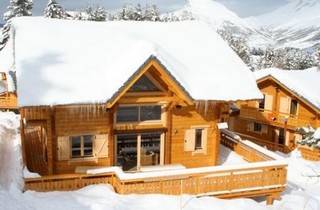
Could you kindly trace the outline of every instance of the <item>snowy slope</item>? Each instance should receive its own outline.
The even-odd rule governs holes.
[[[268,30],[274,42],[273,44],[277,47],[286,47],[307,48],[311,48],[316,45],[320,45],[320,0],[290,0],[287,4],[283,6],[272,12],[255,17],[251,17],[246,19],[246,21],[257,27],[255,28],[263,28],[266,30]]]

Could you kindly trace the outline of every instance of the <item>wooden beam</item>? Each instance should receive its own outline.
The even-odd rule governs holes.
[[[154,103],[161,104],[173,101],[180,101],[177,98],[172,96],[168,97],[159,97],[155,96],[153,97],[124,97],[119,100],[119,103],[123,104],[127,104],[144,103]]]

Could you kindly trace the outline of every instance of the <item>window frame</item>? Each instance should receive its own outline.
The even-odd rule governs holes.
[[[299,103],[297,99],[291,99],[290,102],[290,111],[289,109],[290,116],[297,116],[298,114],[298,109]],[[290,112],[292,112],[292,102],[295,101],[296,103],[296,109],[294,114]]]
[[[96,137],[95,135],[91,134],[82,134],[80,135],[75,135],[69,136],[70,146],[70,155],[71,159],[79,159],[90,158],[94,157],[94,141]],[[80,156],[73,156],[73,149],[72,138],[74,138],[75,137],[80,137]],[[84,155],[84,150],[85,152],[84,145],[84,137],[86,136],[91,136],[91,155]]]
[[[266,95],[267,94],[263,94],[263,98],[260,102],[259,100],[258,109],[260,110],[264,110],[265,109]]]
[[[115,111],[114,116],[114,123],[119,125],[124,124],[148,124],[153,123],[158,124],[162,123],[163,117],[163,104],[123,104],[118,106],[120,107],[118,108],[123,107],[138,107],[138,120],[136,121],[120,121],[119,123],[117,116],[118,118],[118,109]],[[159,119],[151,120],[141,120],[141,107],[151,107],[154,106],[158,106],[160,109],[160,117]]]
[[[204,128],[194,128],[195,130],[195,141],[194,145],[195,143],[194,148],[195,146],[194,151],[201,150],[203,149],[203,141],[202,137],[203,139],[203,134]],[[199,143],[199,142],[196,142],[199,140],[197,137],[199,137],[198,135],[199,133],[198,133],[200,130],[200,147],[199,145],[198,147],[197,143]]]

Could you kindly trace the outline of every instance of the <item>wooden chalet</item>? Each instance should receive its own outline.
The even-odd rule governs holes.
[[[300,71],[286,71],[278,69],[267,69],[256,72],[257,84],[264,96],[264,100],[238,103],[240,110],[240,114],[235,116],[230,119],[230,127],[243,137],[251,140],[272,150],[279,150],[283,152],[288,152],[292,150],[297,146],[296,142],[302,138],[297,129],[301,127],[310,126],[316,128],[320,126],[320,92],[318,82],[320,78],[320,72],[316,68]]]
[[[148,193],[213,195],[224,198],[241,197],[268,196],[268,203],[279,197],[286,185],[286,164],[237,140],[229,134],[224,136],[222,143],[241,154],[253,165],[224,169],[215,167],[219,162],[219,147],[221,140],[220,123],[228,120],[230,102],[252,100],[262,98],[250,71],[242,61],[212,29],[203,23],[191,21],[174,23],[126,22],[114,22],[99,23],[43,19],[26,17],[13,20],[14,36],[14,50],[21,52],[15,54],[18,98],[20,107],[23,160],[29,171],[39,173],[42,177],[25,179],[25,188],[39,191],[76,189],[90,184],[109,183],[120,193]],[[95,32],[90,39],[83,33],[89,29]],[[90,170],[102,170],[101,173],[90,175]],[[35,46],[31,54],[27,51],[31,46]],[[79,36],[73,37],[73,32],[78,32]],[[58,30],[59,36],[52,35]],[[143,172],[156,170],[161,172]],[[22,42],[26,37],[29,42]]]

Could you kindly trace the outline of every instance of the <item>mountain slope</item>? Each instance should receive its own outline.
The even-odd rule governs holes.
[[[291,0],[287,4],[272,12],[262,15],[254,17],[247,18],[246,21],[252,25],[255,25],[255,28],[263,28],[264,30],[268,30],[273,40],[273,45],[277,48],[290,47],[294,47],[304,49],[313,49],[319,46],[320,40],[320,0]]]

